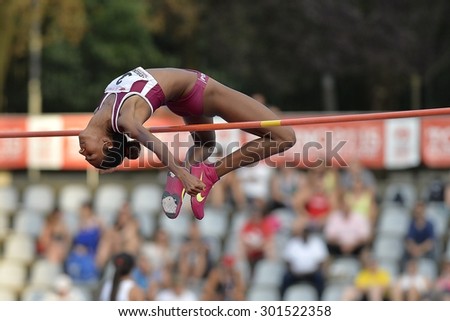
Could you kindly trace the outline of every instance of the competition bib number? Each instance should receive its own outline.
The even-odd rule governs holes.
[[[143,68],[139,67],[120,76],[115,79],[106,87],[105,92],[129,92],[133,84],[138,81],[145,80],[149,80],[148,74]]]

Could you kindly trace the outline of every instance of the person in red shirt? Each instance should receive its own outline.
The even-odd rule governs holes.
[[[253,272],[254,268],[259,261],[265,258],[272,259],[275,257],[275,252],[274,235],[277,229],[277,223],[272,217],[267,215],[264,211],[258,208],[253,208],[247,221],[243,225],[239,234],[239,251],[240,257],[247,261],[249,263],[251,275]]]

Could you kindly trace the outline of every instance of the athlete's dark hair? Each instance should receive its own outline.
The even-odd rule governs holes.
[[[113,262],[115,269],[111,291],[110,296],[110,301],[115,301],[117,294],[121,278],[126,275],[130,273],[134,267],[135,263],[135,260],[133,256],[127,253],[120,253],[114,257]]]
[[[101,169],[108,169],[116,167],[120,165],[123,161],[125,157],[131,159],[137,159],[139,156],[141,148],[140,143],[134,140],[128,141],[124,134],[110,131],[112,132],[107,133],[111,136],[113,146],[109,148],[105,147],[104,152],[104,158],[99,167]]]

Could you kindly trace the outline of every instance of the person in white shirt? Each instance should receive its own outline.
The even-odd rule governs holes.
[[[406,267],[404,273],[400,275],[399,279],[395,283],[392,290],[392,299],[400,301],[417,301],[422,299],[427,292],[429,292],[431,288],[431,283],[429,279],[418,271],[418,263],[416,259],[412,259],[407,262]]]
[[[136,284],[132,278],[131,273],[135,265],[135,261],[134,257],[126,253],[121,253],[114,257],[113,262],[115,268],[114,279],[106,281],[101,291],[100,298],[101,301],[141,301],[145,299],[145,294]]]
[[[155,300],[158,301],[195,301],[199,299],[196,294],[186,286],[186,282],[182,278],[178,276],[174,276],[172,280],[172,284],[169,288],[163,289],[157,294]]]
[[[280,292],[282,299],[289,286],[302,282],[306,282],[311,284],[317,291],[319,299],[324,289],[325,284],[325,280],[322,268],[329,255],[326,244],[322,238],[317,235],[312,233],[305,219],[299,219],[294,223],[292,232],[293,236],[287,243],[283,254],[283,258],[287,264],[287,269],[283,277]]]

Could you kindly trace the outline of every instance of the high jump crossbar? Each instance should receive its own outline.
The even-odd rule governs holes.
[[[237,122],[206,124],[198,124],[165,126],[149,127],[148,130],[153,133],[196,131],[224,130],[235,129],[250,129],[266,127],[306,125],[351,122],[390,119],[450,115],[450,107],[436,108],[413,110],[386,112],[355,114],[336,115],[308,116],[300,118],[293,118],[273,120]],[[16,131],[6,132],[0,132],[0,138],[15,138],[73,136],[78,136],[81,130],[56,130],[54,131],[28,131],[20,132]]]

